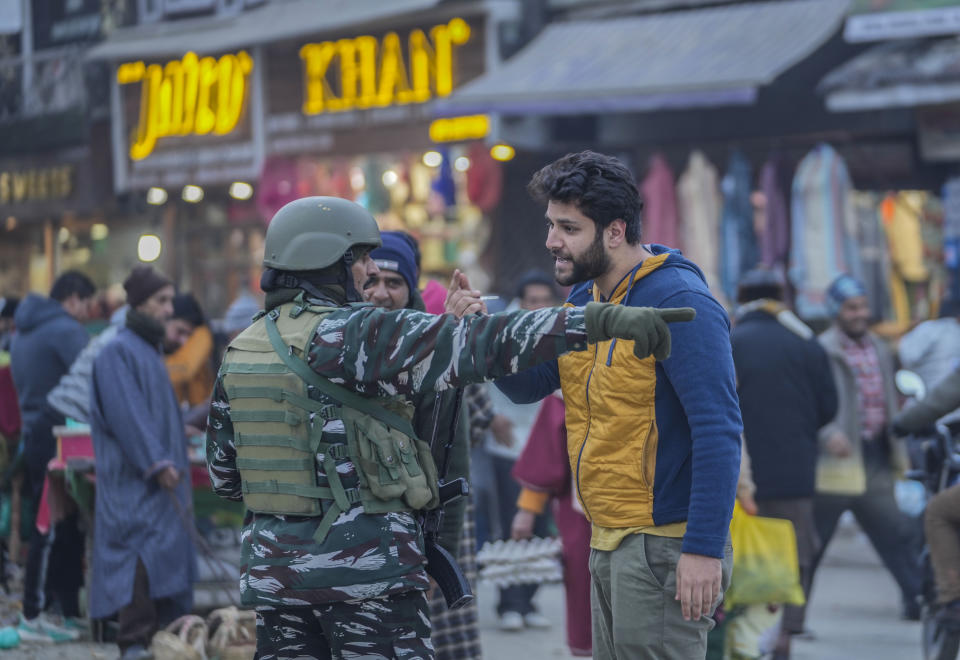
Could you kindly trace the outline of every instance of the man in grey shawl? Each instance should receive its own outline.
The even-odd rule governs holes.
[[[189,468],[183,422],[161,353],[165,321],[171,316],[174,287],[168,279],[148,266],[140,266],[124,281],[129,308],[124,329],[94,358],[90,421],[96,458],[97,488],[90,608],[92,617],[101,618],[117,613],[119,625],[117,640],[124,660],[147,657],[147,650],[154,632],[191,608],[193,583],[196,572],[194,548],[188,528],[193,519]]]

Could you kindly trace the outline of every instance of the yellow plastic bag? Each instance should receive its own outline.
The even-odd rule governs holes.
[[[803,605],[805,600],[800,580],[795,532],[791,521],[748,515],[736,502],[730,526],[731,539],[734,552],[734,561],[730,587],[725,594],[724,603],[727,608],[738,605],[775,603],[780,604]]]

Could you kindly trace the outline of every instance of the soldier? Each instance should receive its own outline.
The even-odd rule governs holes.
[[[244,501],[248,509],[242,534],[241,602],[256,608],[258,658],[265,660],[301,657],[434,658],[425,592],[428,588],[423,539],[416,512],[437,505],[436,467],[426,444],[416,438],[410,423],[415,396],[503,376],[614,337],[634,341],[637,356],[667,358],[671,347],[667,322],[691,320],[693,311],[625,307],[603,304],[464,317],[436,316],[407,309],[392,311],[357,304],[364,283],[379,272],[369,252],[382,243],[376,222],[365,209],[347,200],[312,196],[289,203],[277,212],[267,230],[262,287],[266,293],[265,312],[230,344],[215,385],[207,436],[208,467],[215,491],[227,499]]]

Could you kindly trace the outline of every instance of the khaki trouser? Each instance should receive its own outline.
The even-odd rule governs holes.
[[[683,619],[680,601],[676,600],[676,566],[681,554],[682,539],[636,534],[626,537],[615,551],[590,550],[590,570],[592,579],[593,649],[595,660],[692,660],[706,657],[707,634],[715,625],[712,615],[719,598],[708,615],[697,621]],[[728,540],[722,565],[722,586],[724,590],[729,586],[732,563],[732,549]]]
[[[938,603],[945,604],[960,598],[960,484],[940,492],[928,502],[925,514],[925,529],[935,576]]]

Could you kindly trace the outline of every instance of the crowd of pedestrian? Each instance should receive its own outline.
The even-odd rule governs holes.
[[[515,634],[552,626],[537,606],[538,582],[500,586],[496,604],[472,601],[451,610],[457,587],[444,562],[455,559],[469,588],[477,587],[477,550],[489,541],[560,535],[568,646],[572,655],[603,658],[705,658],[709,640],[723,633],[718,658],[790,658],[792,638],[814,634],[806,625],[817,570],[842,517],[850,511],[899,587],[904,618],[920,616],[922,521],[900,511],[894,489],[908,464],[898,431],[919,428],[960,408],[959,327],[955,302],[943,305],[942,318],[922,324],[899,341],[899,362],[938,387],[924,411],[897,416],[902,402],[894,383],[895,353],[872,331],[867,290],[855,277],[842,274],[824,293],[833,321],[819,336],[791,311],[785,279],[776,270],[756,269],[742,276],[732,311],[716,301],[699,266],[670,247],[643,242],[641,196],[633,176],[618,159],[588,151],[558,159],[534,174],[528,190],[545,208],[554,274],[531,270],[516,281],[512,300],[493,301],[457,270],[446,288],[424,278],[417,239],[403,232],[382,232],[365,208],[337,198],[304,198],[281,208],[267,229],[260,297],[244,292],[214,325],[194,297],[151,266],[136,266],[123,283],[127,301],[116,310],[96,307],[94,282],[78,271],[60,274],[48,294],[4,299],[0,310],[0,462],[5,492],[29,520],[22,549],[7,541],[3,557],[23,568],[19,638],[25,642],[75,641],[89,626],[86,618],[116,621],[114,636],[124,659],[149,657],[152,635],[192,608],[197,569],[189,440],[205,434],[209,488],[224,499],[245,504],[237,579],[242,605],[257,612],[257,658],[403,657],[480,658],[479,606],[494,609],[501,630]],[[737,498],[746,513],[792,523],[799,583],[808,604],[723,606],[735,564],[728,526]],[[960,620],[956,490],[932,501],[925,518],[942,602]],[[51,472],[60,429],[88,425],[96,486],[91,515],[58,488]],[[469,495],[444,503],[442,487],[459,481],[469,484]],[[106,324],[93,338],[85,325],[93,312]],[[49,525],[34,524],[41,507],[49,507]]]

